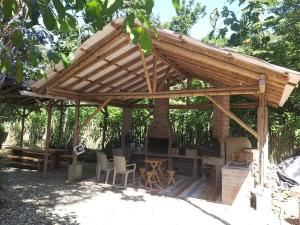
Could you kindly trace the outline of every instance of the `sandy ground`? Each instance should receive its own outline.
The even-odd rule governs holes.
[[[86,174],[84,180],[73,184],[68,184],[65,182],[66,174],[66,169],[61,169],[57,171],[49,173],[47,180],[39,173],[35,171],[29,170],[10,168],[1,168],[7,175],[8,181],[6,187],[6,191],[0,191],[0,198],[2,201],[0,208],[0,224],[83,224],[90,225],[97,224],[101,225],[124,224],[152,225],[159,224],[217,224],[242,224],[273,225],[280,224],[272,214],[266,211],[260,214],[256,211],[250,209],[229,207],[225,205],[192,198],[183,199],[154,195],[142,189],[138,189],[128,188],[126,189],[95,183],[94,172],[94,165],[84,169]]]

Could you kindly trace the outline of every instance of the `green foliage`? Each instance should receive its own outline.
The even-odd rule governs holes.
[[[5,130],[4,126],[0,123],[0,150],[2,145],[5,141],[7,136],[7,132],[5,132]]]
[[[61,61],[65,67],[69,66],[72,59],[69,54],[58,51],[53,54],[53,42],[57,39],[59,40],[63,35],[78,30],[77,20],[83,16],[84,21],[90,28],[94,32],[100,30],[115,17],[120,14],[124,15],[125,19],[124,28],[125,32],[129,34],[131,39],[134,44],[139,44],[142,51],[146,54],[150,54],[152,50],[152,42],[149,35],[149,31],[156,33],[149,18],[154,5],[154,0],[145,0],[141,1],[137,0],[130,1],[122,0],[62,0],[30,1],[4,0],[0,6],[0,72],[7,76],[16,77],[19,82],[25,77],[32,79],[39,79],[45,75],[45,70],[54,63]],[[174,8],[178,8],[178,1],[173,1]],[[52,37],[55,32],[56,38]]]
[[[211,22],[213,29],[208,38],[205,39],[206,42],[216,44],[223,47],[226,46],[231,47],[240,52],[260,58],[272,63],[296,70],[300,70],[299,56],[300,48],[300,41],[299,37],[300,29],[300,15],[299,0],[266,1],[254,0],[240,0],[241,14],[239,15],[234,11],[230,10],[228,6],[224,6],[222,10],[214,10],[211,14]],[[277,163],[289,155],[299,147],[300,139],[299,135],[300,125],[300,109],[299,105],[300,95],[300,90],[298,86],[283,107],[276,109],[271,109],[269,113],[270,149],[271,158]],[[246,113],[237,111],[236,113],[250,124],[255,124],[255,113],[250,114],[245,117]],[[237,133],[242,133],[231,123],[231,128]],[[219,20],[222,20],[223,26],[219,30],[217,25]]]
[[[180,1],[173,1],[173,4],[176,10],[176,14],[177,15],[172,18],[170,23],[164,24],[164,27],[177,32],[188,35],[192,27],[199,19],[205,15],[205,6],[203,6],[198,1],[195,5],[194,0],[190,0],[187,2],[184,0]]]

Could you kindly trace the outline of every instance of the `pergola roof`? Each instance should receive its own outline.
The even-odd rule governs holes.
[[[102,31],[97,32],[77,49],[74,60],[68,69],[64,69],[62,64],[56,65],[54,69],[48,73],[48,77],[37,82],[31,88],[42,95],[52,95],[58,97],[66,97],[72,99],[80,99],[92,102],[101,102],[109,97],[113,98],[110,104],[127,105],[139,99],[146,98],[152,86],[157,86],[158,91],[161,84],[167,81],[172,85],[183,81],[188,78],[195,78],[206,81],[217,87],[232,87],[232,94],[240,87],[246,86],[250,88],[258,85],[261,75],[265,75],[266,89],[266,96],[268,104],[274,106],[282,106],[300,79],[300,72],[291,70],[271,64],[259,59],[234,52],[227,49],[223,49],[208,45],[190,37],[167,30],[158,30],[158,39],[153,36],[153,54],[149,56],[141,55],[139,47],[131,44],[129,38],[122,30],[123,19],[117,19],[104,27]],[[251,91],[251,96],[256,97],[259,95]],[[195,96],[193,91],[190,96]],[[162,97],[168,97],[167,93]]]
[[[0,102],[3,103],[28,106],[34,105],[47,100],[45,99],[37,98],[30,96],[21,95],[19,91],[27,91],[31,90],[23,83],[18,85],[15,79],[9,77],[5,77],[3,81],[3,83],[0,89]],[[0,80],[2,80],[4,76],[0,74]]]

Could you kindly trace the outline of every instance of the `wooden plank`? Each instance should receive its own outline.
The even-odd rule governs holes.
[[[131,55],[137,51],[137,48],[133,48],[111,60],[108,60],[105,58],[102,59],[107,63],[96,69],[97,70],[92,71],[83,77],[82,80],[85,80],[91,83],[81,87],[80,91],[85,90],[90,88],[94,85],[96,84],[100,84],[105,80],[118,73],[123,70],[127,70],[127,67],[131,66],[136,63],[140,60],[137,58],[131,60],[125,64],[123,65],[119,65],[118,62],[121,61],[127,57]],[[92,77],[98,73],[107,69],[112,66],[116,66],[118,68],[116,68],[111,71],[107,73],[102,75],[96,79],[92,80],[89,80],[90,77]]]
[[[282,83],[286,83],[288,78],[286,74],[282,73],[278,73],[271,70],[260,65],[247,61],[242,60],[235,58],[231,52],[228,52],[225,56],[225,54],[216,50],[212,50],[206,45],[201,43],[199,44],[189,42],[186,37],[179,38],[175,38],[165,33],[160,33],[160,37],[159,40],[161,44],[170,44],[177,50],[178,48],[187,50],[191,52],[199,52],[205,57],[209,58],[210,61],[219,61],[222,63],[224,62],[229,65],[239,66],[241,68],[245,68],[245,69],[253,71],[258,74],[270,74],[280,82]],[[155,38],[152,39],[156,42]]]
[[[7,155],[8,160],[9,159],[22,160],[28,161],[39,162],[43,162],[44,160],[44,159],[32,157],[26,156],[21,156],[11,155]]]
[[[153,92],[152,89],[150,80],[148,72],[148,68],[147,63],[145,59],[145,56],[142,50],[140,48],[140,54],[142,61],[144,69],[144,76],[147,83],[148,89],[150,94],[151,93]]]
[[[211,109],[213,108],[213,104],[209,103],[204,103],[200,104],[193,104],[175,105],[169,105],[169,108],[172,109],[203,109],[201,110]],[[251,102],[247,103],[231,103],[230,106],[231,109],[253,109],[258,108],[258,103],[256,102]],[[149,109],[154,108],[154,105],[146,104],[132,104],[134,105],[129,105],[129,108],[140,109]]]
[[[155,55],[153,55],[153,92],[156,92],[157,80],[157,56]]]
[[[90,81],[89,78],[106,69],[112,65],[109,64],[105,64],[89,72],[82,77],[76,77],[77,79],[65,87],[65,89],[69,89],[75,86],[84,81],[88,81],[92,82],[94,81]],[[120,43],[114,47],[108,52],[101,57],[102,58],[97,59],[97,62],[99,62],[104,59],[111,54],[120,49],[128,44],[128,43],[127,39],[126,41]],[[115,58],[112,61],[116,63],[122,60],[130,55],[136,51],[137,51],[137,48],[132,48],[131,50],[127,51],[126,52],[119,55]]]
[[[137,67],[134,69],[130,70],[126,73],[120,77],[117,77],[111,81],[106,84],[107,83],[102,84],[103,88],[101,87],[95,89],[94,91],[100,91],[104,89],[104,88],[110,86],[108,85],[113,85],[113,84],[118,82],[124,78],[130,75],[134,75],[134,77],[124,82],[126,86],[127,85],[130,84],[130,83],[135,81],[135,80],[143,75],[144,74],[138,73],[137,72],[144,68],[142,64],[141,65]],[[123,86],[123,83],[122,83],[110,88],[112,89],[108,90],[112,92],[116,90],[117,90]],[[130,66],[133,66],[137,64],[138,63],[135,63]],[[148,62],[151,63],[152,61]],[[140,62],[140,61],[141,60],[137,61]]]
[[[163,85],[164,86],[167,79],[169,73],[171,69],[171,66],[169,66],[166,71],[164,77],[164,78],[160,84],[158,88],[159,92],[160,91],[163,89]]]
[[[51,86],[55,86],[66,81],[68,79],[73,76],[77,73],[86,69],[100,57],[105,54],[105,52],[109,50],[113,44],[114,44],[120,40],[120,36],[118,36],[122,33],[122,29],[118,29],[113,32],[102,40],[102,41],[92,48],[90,48],[90,51],[83,55],[74,62],[71,65],[68,69],[59,72],[50,80],[44,84],[36,90],[38,93],[42,93],[45,89],[46,87]]]
[[[81,97],[110,97],[115,99],[120,98],[128,99],[133,98],[131,99],[140,98],[172,98],[181,97],[196,96],[217,95],[215,96],[222,95],[233,95],[254,94],[258,94],[259,90],[258,89],[258,85],[250,85],[248,86],[241,86],[223,87],[219,87],[199,89],[185,90],[166,91],[162,91],[154,93],[140,92],[112,92],[90,93],[81,93]]]
[[[206,96],[208,99],[222,111],[232,119],[235,121],[240,125],[246,130],[254,136],[254,137],[259,138],[259,136],[257,132],[246,124],[246,123],[239,118],[234,114],[228,110],[221,104],[216,101],[213,97],[209,96]]]
[[[96,114],[104,108],[111,100],[111,98],[109,98],[105,100],[92,114],[79,126],[79,130],[81,130],[90,120],[94,118]]]

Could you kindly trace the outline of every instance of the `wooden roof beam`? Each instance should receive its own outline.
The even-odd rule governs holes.
[[[154,93],[140,92],[104,92],[82,93],[70,92],[66,93],[76,96],[80,96],[80,98],[88,98],[95,97],[100,98],[127,99],[134,99],[151,98],[155,99],[156,98],[175,98],[179,97],[202,96],[210,96],[233,95],[239,95],[254,94],[258,94],[259,90],[258,85],[246,85],[242,86],[220,87],[207,88],[201,89],[184,90],[168,91],[162,91]],[[60,90],[53,90],[55,91],[60,92]]]
[[[150,93],[154,92],[152,90],[152,88],[149,76],[148,68],[147,63],[145,59],[145,56],[142,50],[141,49],[140,47],[140,54],[144,69],[144,75],[147,85],[149,92]]]
[[[106,69],[112,65],[108,63],[105,64],[99,67],[92,71],[91,71],[82,77],[66,86],[65,89],[69,89],[77,85],[83,81],[86,81],[93,82],[89,80],[89,78]],[[136,47],[133,48],[119,55],[111,61],[115,63],[116,63],[133,54],[138,50]],[[117,49],[113,51],[113,53],[119,49],[117,47]],[[102,58],[104,60],[106,56]]]
[[[82,71],[86,69],[96,60],[107,52],[108,52],[112,45],[118,42],[120,39],[119,35],[122,33],[122,29],[117,29],[119,30],[116,30],[110,35],[104,38],[98,45],[91,48],[90,49],[87,53],[78,58],[75,62],[73,62],[69,68],[61,71],[56,74],[56,76],[44,84],[36,90],[39,94],[40,93],[44,91],[46,87],[59,85],[59,84],[64,82],[71,77],[75,75],[78,71]]]

